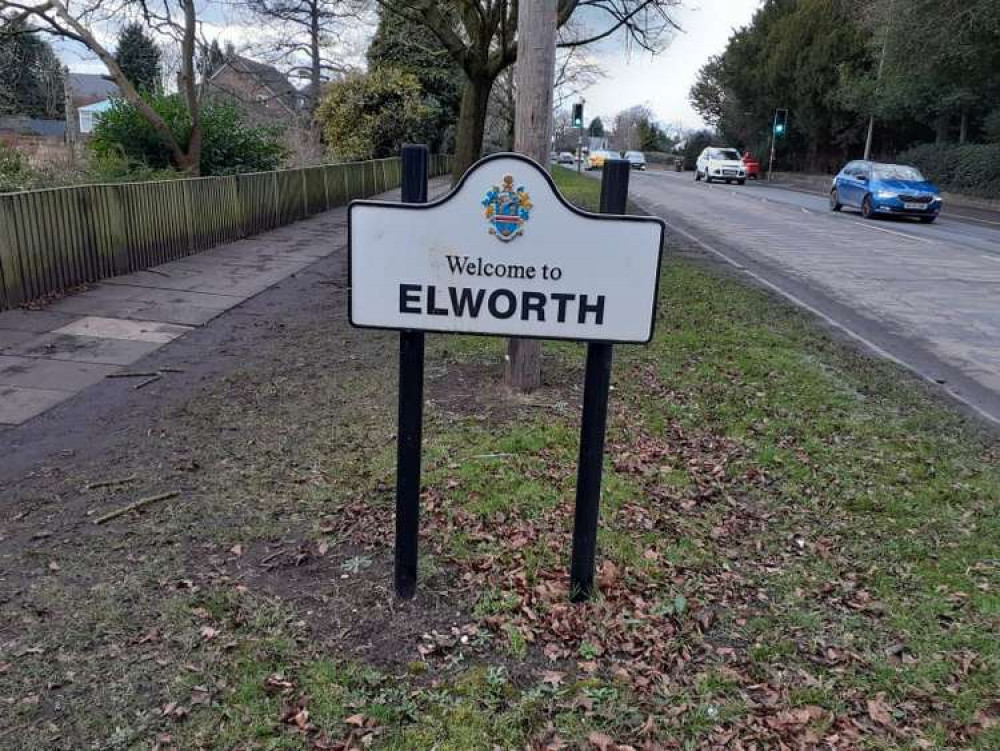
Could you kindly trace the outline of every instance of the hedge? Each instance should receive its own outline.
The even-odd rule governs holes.
[[[897,162],[915,165],[943,190],[1000,200],[1000,144],[925,144],[901,152],[897,158]]]

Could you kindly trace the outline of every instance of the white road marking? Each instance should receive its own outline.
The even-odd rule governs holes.
[[[856,225],[873,230],[883,232],[905,238],[911,240],[926,243],[932,243],[932,240],[907,233],[892,230],[882,227],[878,227],[864,221],[852,220]]]
[[[984,255],[982,255],[982,258],[984,258],[988,260],[996,262],[1000,262],[1000,256]]]
[[[911,372],[919,378],[946,392],[954,399],[993,424],[1000,425],[1000,418],[984,410],[932,376],[924,373],[915,366],[900,359],[866,337],[760,275],[748,269],[721,251],[687,231],[664,219],[664,223],[674,231],[725,261],[729,265],[741,271],[761,284],[798,306],[808,311],[825,322],[861,344],[876,354]]]
[[[970,221],[995,226],[1000,226],[1000,221],[996,221],[977,218],[962,214],[952,213],[948,215],[948,219],[963,221]]]

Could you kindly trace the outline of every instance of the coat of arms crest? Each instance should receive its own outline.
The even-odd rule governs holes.
[[[529,195],[522,186],[514,187],[513,175],[504,175],[501,186],[493,185],[482,201],[484,213],[490,225],[490,233],[502,241],[509,241],[523,233],[525,224],[530,217],[530,211],[533,207]]]

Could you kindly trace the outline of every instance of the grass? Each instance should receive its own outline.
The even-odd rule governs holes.
[[[93,592],[93,610],[80,612],[79,651],[94,648],[86,633],[117,627],[132,645],[154,624],[170,659],[145,673],[176,707],[114,705],[126,732],[88,726],[79,736],[103,739],[105,748],[160,747],[229,749],[372,748],[378,749],[607,748],[688,748],[756,743],[758,747],[993,748],[1000,746],[1000,594],[1000,475],[996,442],[894,368],[831,340],[802,314],[737,281],[674,255],[664,266],[656,337],[648,347],[616,347],[599,545],[601,595],[586,605],[568,606],[566,590],[583,347],[564,343],[545,346],[546,387],[530,398],[511,397],[493,388],[503,343],[480,337],[429,337],[428,363],[432,378],[425,434],[421,593],[415,610],[400,607],[375,624],[363,620],[367,602],[341,598],[328,582],[348,576],[358,591],[384,591],[388,582],[393,463],[391,386],[377,362],[336,388],[352,397],[335,430],[316,418],[301,433],[260,438],[260,455],[225,475],[226,496],[252,508],[252,522],[224,538],[250,547],[288,538],[289,528],[330,545],[328,565],[312,578],[290,566],[278,570],[293,583],[268,584],[214,562],[218,574],[179,588],[151,558],[114,589]],[[189,406],[198,419],[249,426],[273,408],[257,403]],[[598,181],[556,168],[555,179],[570,201],[595,208]],[[112,694],[122,655],[115,650],[87,658],[108,673]],[[294,437],[296,480],[284,482],[276,458]],[[18,722],[44,728],[38,703],[17,702]],[[126,605],[157,591],[141,629]],[[451,403],[459,372],[473,383],[466,402]],[[373,655],[380,631],[391,632],[394,650]],[[280,386],[289,401],[302,388],[291,373]],[[305,392],[326,394],[325,378],[312,374]],[[47,681],[42,656],[23,661]]]

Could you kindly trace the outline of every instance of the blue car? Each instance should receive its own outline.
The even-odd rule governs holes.
[[[942,205],[939,189],[912,166],[880,163],[860,160],[848,163],[834,178],[830,192],[830,206],[833,211],[839,211],[844,207],[858,208],[864,217],[869,219],[881,216],[904,216],[915,217],[926,223],[934,222],[940,212]]]

